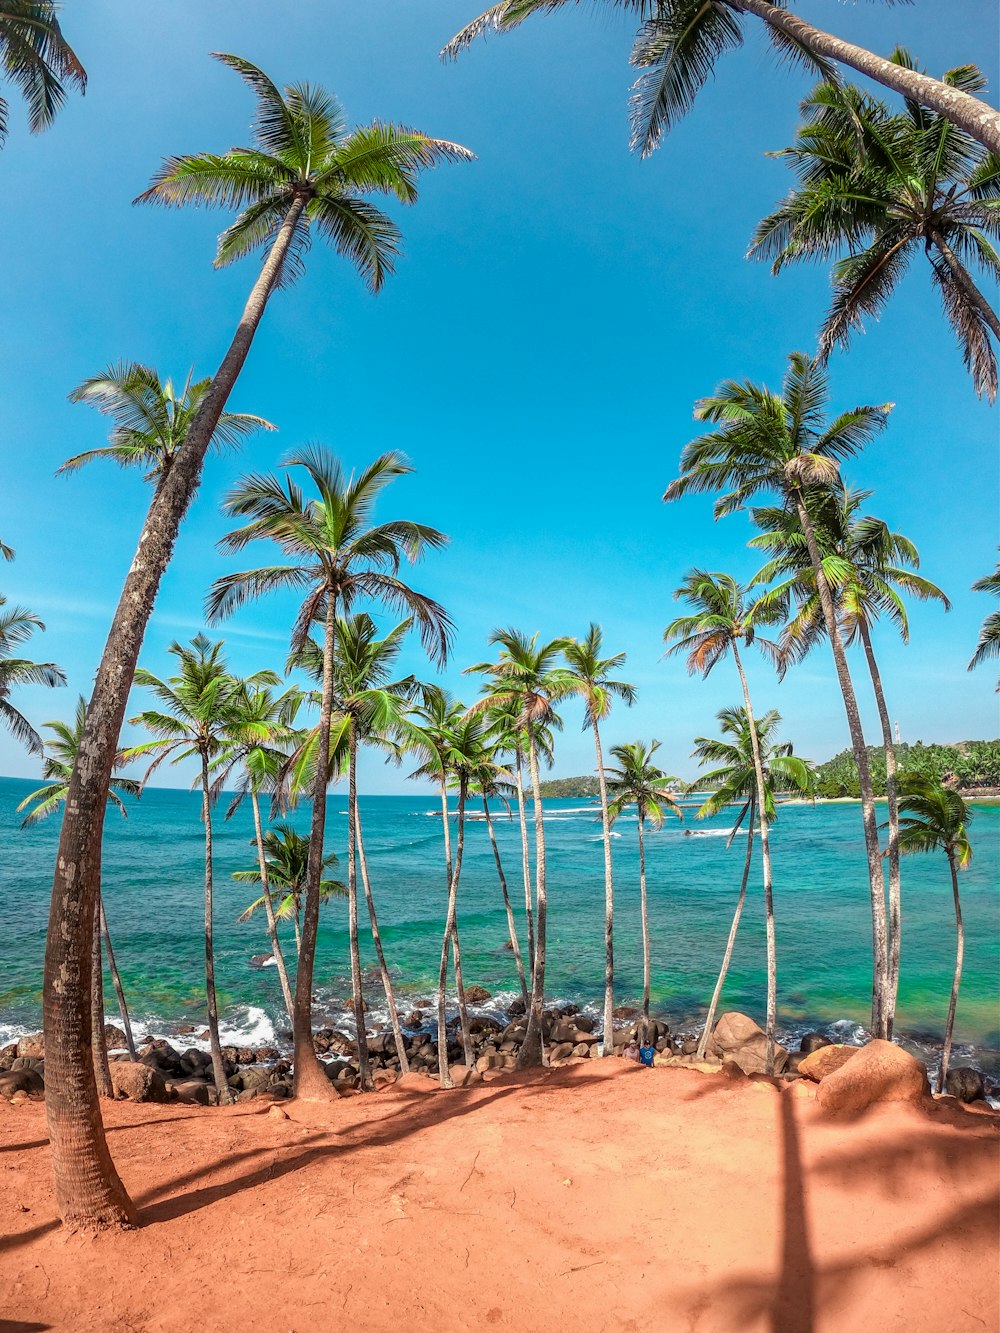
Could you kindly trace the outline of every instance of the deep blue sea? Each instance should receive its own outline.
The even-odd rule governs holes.
[[[203,1020],[203,836],[196,793],[149,789],[124,820],[112,811],[107,818],[103,886],[106,910],[136,1027],[159,1033]],[[815,1025],[847,1032],[866,1022],[870,1007],[870,914],[859,808],[852,804],[784,806],[772,832],[781,1025],[790,1033]],[[679,1028],[698,1024],[710,998],[738,891],[744,852],[743,837],[726,849],[731,813],[697,822],[689,809],[684,826],[673,819],[659,833],[647,829],[647,863],[653,958],[653,1005]],[[405,1007],[433,993],[446,899],[440,808],[434,793],[423,796],[361,798],[365,838],[384,946]],[[547,999],[596,1006],[603,988],[603,861],[597,808],[578,799],[547,802],[549,925]],[[0,939],[0,1045],[12,1034],[39,1028],[43,949],[59,817],[21,832],[15,807],[36,783],[0,778],[1,883],[8,924]],[[216,821],[216,974],[225,1035],[242,1043],[279,1042],[287,1027],[275,968],[249,965],[268,946],[263,913],[241,926],[235,919],[255,894],[230,878],[233,871],[255,865],[249,806],[226,822],[222,802]],[[973,864],[961,877],[967,952],[955,1034],[964,1055],[997,1072],[1000,1043],[1000,805],[978,805],[972,825]],[[902,973],[896,1029],[931,1047],[943,1029],[954,961],[955,931],[948,866],[942,854],[904,859]],[[500,1004],[518,991],[513,959],[505,947],[506,921],[486,829],[481,821],[468,826],[459,908],[466,982],[484,985]],[[638,1000],[642,982],[635,816],[618,821],[614,843],[616,895],[616,986],[620,1004]],[[754,875],[722,1005],[763,1017],[766,953],[759,875]],[[336,899],[323,907],[316,970],[318,1015],[343,1025],[349,977],[345,902]],[[523,900],[517,823],[498,817],[497,832],[515,910]],[[346,843],[346,797],[338,792],[329,798],[328,847],[343,855]],[[377,973],[366,992],[374,1021],[381,1010]],[[301,808],[290,821],[306,832],[309,809]],[[294,963],[294,939],[288,926],[285,955]],[[375,962],[369,939],[362,955],[367,966]],[[109,987],[107,1008],[114,1021],[114,997]]]

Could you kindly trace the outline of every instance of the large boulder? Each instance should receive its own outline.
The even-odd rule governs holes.
[[[0,1073],[0,1097],[11,1099],[15,1093],[26,1093],[30,1095],[44,1095],[44,1083],[42,1077],[34,1069],[26,1068]]]
[[[774,1043],[773,1060],[773,1070],[768,1072],[766,1057],[767,1042],[765,1034],[762,1033],[735,1049],[726,1051],[722,1058],[725,1065],[735,1064],[744,1074],[773,1072],[776,1076],[782,1074],[788,1062],[788,1051],[778,1043]]]
[[[723,1014],[718,1021],[713,1032],[712,1041],[718,1054],[736,1050],[752,1041],[759,1036],[764,1036],[763,1030],[750,1016],[734,1011]]]
[[[207,1106],[211,1104],[210,1094],[216,1090],[200,1079],[192,1078],[178,1081],[167,1086],[179,1102]]]
[[[110,1063],[111,1079],[115,1097],[140,1102],[166,1102],[171,1099],[164,1080],[158,1069],[149,1064],[129,1061],[115,1061]]]
[[[17,1057],[17,1043],[13,1042],[0,1049],[0,1070],[9,1070],[12,1066],[14,1061]]]
[[[123,1050],[128,1049],[128,1043],[124,1030],[112,1024],[105,1024],[104,1028],[105,1040],[108,1051]]]
[[[946,1076],[945,1084],[946,1092],[964,1103],[984,1100],[986,1096],[985,1085],[982,1073],[971,1067],[957,1067],[949,1070]]]
[[[863,1048],[848,1045],[836,1044],[829,1044],[818,1048],[799,1061],[798,1072],[814,1081],[819,1082],[842,1067]]]
[[[724,1014],[719,1020],[713,1032],[711,1046],[714,1053],[720,1056],[725,1064],[734,1064],[745,1074],[766,1072],[766,1035],[757,1023],[747,1015],[735,1011]],[[788,1061],[788,1051],[776,1042],[774,1050],[774,1074],[782,1073]],[[682,1053],[686,1053],[692,1042],[684,1042],[681,1047]]]
[[[19,1038],[17,1045],[17,1057],[44,1058],[44,1033],[37,1033]]]
[[[829,1113],[860,1113],[877,1103],[900,1102],[918,1105],[926,1098],[928,1091],[926,1066],[903,1049],[885,1040],[875,1039],[862,1048],[839,1069],[823,1078],[817,1091],[817,1102]]]

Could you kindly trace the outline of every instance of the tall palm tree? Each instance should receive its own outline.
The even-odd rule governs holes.
[[[326,450],[315,445],[295,452],[286,461],[285,479],[258,473],[244,478],[228,495],[223,508],[229,516],[248,520],[221,540],[222,549],[237,552],[256,540],[273,540],[292,562],[228,574],[215,581],[206,603],[211,621],[227,617],[248,601],[273,591],[292,589],[305,593],[292,634],[292,651],[302,647],[314,622],[323,625],[322,697],[315,743],[318,756],[329,755],[335,698],[337,620],[360,600],[369,600],[411,614],[428,654],[439,663],[446,658],[451,625],[442,607],[397,577],[403,559],[413,563],[427,550],[440,548],[447,539],[436,529],[404,519],[375,524],[371,521],[378,497],[393,480],[412,471],[402,454],[385,452],[358,475],[345,473],[342,463]],[[312,1038],[312,986],[326,817],[327,763],[313,764],[311,855],[294,1002],[295,1094],[319,1101],[335,1097],[314,1052]],[[317,494],[307,499],[290,470],[302,470]]]
[[[806,119],[794,145],[774,155],[788,160],[800,183],[756,228],[749,256],[771,261],[774,273],[794,260],[840,258],[834,267],[832,302],[819,339],[824,356],[837,344],[847,347],[853,330],[862,329],[865,315],[877,315],[889,300],[913,258],[924,254],[979,394],[996,399],[997,365],[989,334],[1000,340],[1000,319],[969,271],[972,266],[995,282],[1000,275],[1000,257],[990,238],[1000,231],[1000,158],[983,151],[969,133],[911,100],[899,114],[854,87],[822,82],[802,106]],[[945,82],[973,93],[985,87],[985,79],[973,65],[947,72]],[[898,51],[893,59],[908,67],[912,64],[906,52]]]
[[[868,865],[873,942],[872,1031],[879,1038],[888,1032],[889,996],[885,886],[869,760],[858,707],[836,612],[835,598],[823,568],[822,557],[807,502],[810,489],[836,481],[842,460],[854,455],[884,429],[892,404],[857,406],[828,421],[824,414],[828,393],[828,378],[819,364],[801,353],[792,353],[780,394],[749,382],[727,381],[696,406],[695,417],[720,426],[688,444],[681,454],[681,476],[670,484],[663,499],[672,500],[690,492],[726,491],[713,507],[716,518],[734,511],[765,492],[775,494],[796,513],[806,543],[842,695],[860,783],[863,827]]]
[[[592,622],[583,640],[570,640],[563,655],[574,683],[575,692],[583,699],[585,707],[585,725],[590,727],[594,735],[601,815],[605,887],[605,956],[604,1055],[613,1056],[613,1044],[609,1038],[613,1030],[614,990],[614,897],[611,835],[607,786],[599,725],[609,715],[613,699],[618,698],[630,706],[637,696],[633,685],[613,678],[613,674],[624,665],[626,654],[620,653],[602,660],[602,630]]]
[[[7,599],[0,594],[0,719],[18,742],[31,753],[43,755],[42,739],[21,712],[9,702],[10,691],[18,686],[39,684],[51,687],[66,686],[66,677],[62,669],[53,663],[36,663],[13,654],[14,650],[27,642],[36,629],[44,631],[45,625],[38,616],[22,607],[13,607],[6,611]]]
[[[902,782],[900,845],[902,853],[943,851],[948,861],[952,886],[957,932],[956,960],[950,997],[943,1052],[937,1080],[937,1092],[943,1091],[948,1071],[964,953],[964,933],[958,883],[958,870],[967,868],[972,859],[972,849],[968,836],[968,826],[972,818],[972,812],[960,795],[937,781],[913,775],[904,775]]]
[[[719,660],[731,653],[740,679],[751,742],[760,825],[767,947],[766,1072],[773,1073],[777,1002],[777,974],[770,847],[768,829],[766,784],[759,736],[754,717],[748,684],[738,646],[741,640],[748,646],[755,643],[773,660],[777,660],[777,646],[757,635],[757,625],[773,624],[783,616],[780,606],[766,596],[748,604],[745,590],[730,576],[696,569],[689,572],[674,597],[690,605],[692,613],[674,620],[663,631],[668,653],[686,652],[688,672],[707,676]]]
[[[266,868],[266,878],[269,890],[282,895],[274,911],[277,922],[290,920],[293,924],[297,956],[301,945],[301,916],[307,878],[309,847],[309,838],[301,835],[288,823],[278,823],[263,833]],[[320,905],[334,897],[347,897],[347,888],[341,881],[322,879],[320,885]],[[241,883],[264,884],[259,861],[254,867],[232,873],[232,878]],[[236,920],[241,923],[248,921],[266,905],[262,895],[249,904]],[[330,853],[324,857],[323,871],[338,864],[337,855]],[[255,838],[251,844],[257,846]]]
[[[839,623],[847,646],[859,639],[864,650],[880,720],[886,765],[889,888],[888,1033],[892,1034],[899,980],[902,907],[898,841],[897,762],[890,716],[871,637],[872,626],[881,613],[897,628],[904,642],[909,642],[909,621],[902,592],[927,600],[935,597],[949,610],[950,602],[939,587],[918,573],[919,555],[914,543],[876,517],[857,513],[872,493],[838,486],[815,489],[808,498],[827,581],[835,597]],[[773,555],[754,581],[768,582],[777,577],[785,580],[774,592],[794,594],[799,607],[780,638],[784,662],[799,661],[826,632],[815,579],[798,516],[787,509],[763,508],[752,511],[753,522],[765,530],[749,544]]]
[[[758,808],[758,791],[753,745],[753,730],[745,708],[725,708],[717,713],[724,739],[696,737],[694,755],[702,766],[714,765],[697,780],[697,786],[710,785],[715,789],[697,810],[697,818],[705,818],[716,814],[729,805],[737,802],[742,806],[726,842],[730,846],[743,822],[747,820],[747,843],[740,889],[719,973],[697,1049],[698,1059],[704,1058],[714,1024],[715,1015],[730,964],[745,899],[751,863]],[[791,742],[777,743],[774,734],[782,719],[773,708],[754,721],[764,781],[766,823],[773,823],[777,817],[775,791],[792,789],[807,795],[812,789],[811,766],[794,755]]]
[[[633,147],[648,155],[692,106],[703,86],[712,79],[718,56],[743,44],[743,20],[754,17],[764,24],[766,34],[782,58],[802,63],[833,83],[838,79],[837,65],[841,63],[903,96],[946,116],[993,152],[1000,153],[1000,113],[965,90],[901,65],[819,29],[770,0],[605,0],[604,8],[620,8],[642,20],[632,53],[632,64],[641,71],[631,98]],[[557,10],[571,0],[500,0],[463,28],[445,47],[442,56],[455,57],[480,35],[511,30],[534,13]]]
[[[204,920],[207,1015],[214,1079],[220,1104],[229,1104],[232,1099],[224,1066],[219,1035],[214,966],[214,873],[212,807],[214,798],[211,767],[235,729],[240,684],[228,672],[222,654],[223,644],[211,642],[201,633],[193,639],[189,648],[174,641],[167,650],[178,659],[179,673],[165,681],[142,667],[135,674],[136,684],[150,690],[159,707],[145,710],[129,721],[153,733],[155,739],[127,748],[124,761],[152,758],[143,779],[144,785],[165,759],[174,764],[191,758],[198,760],[199,774],[195,784],[201,786],[205,850],[205,911]],[[246,681],[247,686],[278,683],[273,673],[261,672]]]
[[[89,990],[88,950],[99,881],[102,811],[138,655],[162,574],[167,566],[182,518],[198,488],[203,460],[272,294],[300,267],[304,245],[314,229],[355,266],[374,292],[382,286],[401,247],[397,225],[365,196],[387,193],[403,204],[416,201],[418,172],[445,160],[464,160],[472,156],[460,146],[383,122],[349,132],[338,103],[320,88],[297,84],[281,91],[260,69],[236,56],[219,56],[246,81],[258,100],[252,147],[168,159],[140,201],[176,205],[190,203],[231,208],[238,216],[220,239],[216,262],[220,267],[262,248],[264,259],[228,349],[186,437],[185,447],[151,503],[98,670],[79,761],[74,770],[54,876],[46,950],[45,1024],[51,1088],[46,1102],[58,1207],[64,1222],[83,1227],[133,1225],[137,1214],[111,1162],[86,1057],[86,1019],[83,1012]]]
[[[972,670],[988,659],[1000,655],[1000,609],[988,615],[983,623],[976,649],[967,669]],[[1000,599],[1000,562],[995,571],[972,583],[972,591],[989,593]]]
[[[85,93],[87,81],[86,71],[62,32],[58,17],[59,5],[52,0],[0,0],[0,62],[6,75],[18,88],[27,102],[30,130],[36,133],[50,126],[65,100],[68,84]],[[8,101],[0,96],[0,147],[4,143],[8,129]]]
[[[654,828],[661,828],[668,811],[683,821],[683,813],[669,788],[677,782],[652,761],[661,743],[655,740],[648,745],[641,741],[613,746],[609,752],[619,767],[606,769],[606,792],[611,798],[607,816],[612,824],[628,807],[636,806],[639,859],[640,899],[643,951],[643,1042],[648,1041],[651,974],[651,952],[648,913],[644,829],[647,819]],[[610,1017],[606,1010],[605,1023],[605,1054],[613,1050],[613,1042],[608,1042],[608,1034],[613,1032]]]
[[[86,703],[80,695],[72,724],[57,719],[44,724],[53,734],[53,738],[45,743],[46,754],[43,766],[45,785],[28,794],[17,806],[17,812],[28,811],[20,827],[27,828],[48,817],[64,804],[85,723]],[[99,899],[95,933],[97,937],[97,961],[92,980],[92,1012],[102,1016],[92,1033],[96,1077],[101,1095],[112,1095],[104,1030],[103,966],[100,960],[100,947],[102,938],[118,1003],[130,1058],[136,1060],[136,1050],[127,1005],[101,895]],[[142,788],[136,780],[113,775],[108,792],[108,805],[116,808],[125,819],[129,815],[122,796],[139,797]],[[119,756],[116,768],[123,762]]]
[[[543,805],[540,780],[538,730],[562,727],[554,705],[575,690],[570,672],[559,663],[570,641],[562,637],[538,644],[538,633],[530,637],[515,629],[497,629],[490,637],[490,643],[499,646],[498,660],[474,665],[466,670],[488,675],[484,685],[485,695],[473,708],[480,711],[506,705],[517,708],[517,723],[528,758],[534,813],[535,835],[535,944],[532,972],[531,999],[525,1036],[517,1057],[518,1069],[544,1064],[543,1016],[546,957],[547,905],[546,858]]]
[[[264,791],[276,791],[280,773],[295,735],[292,728],[304,696],[294,687],[277,693],[270,683],[252,683],[238,679],[228,707],[230,730],[222,737],[222,747],[211,766],[215,774],[214,789],[219,793],[236,772],[240,773],[240,784],[227,810],[226,819],[231,818],[249,793],[252,809],[263,905],[266,915],[269,940],[290,1024],[294,1022],[294,1008],[291,985],[278,934],[277,921],[269,878],[260,797]]]

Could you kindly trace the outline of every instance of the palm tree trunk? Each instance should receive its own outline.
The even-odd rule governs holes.
[[[897,759],[889,714],[868,627],[863,619],[859,619],[858,626],[872,681],[874,695],[880,719],[886,763],[886,792],[888,815],[888,850],[887,855],[889,871],[888,890],[889,917],[888,928],[888,982],[886,1026],[887,1038],[892,1038],[899,983],[901,948],[901,884],[897,774]]]
[[[601,811],[605,890],[605,983],[603,1055],[613,1056],[614,964],[613,926],[614,908],[613,873],[606,779],[598,724],[595,718],[592,724],[594,733]],[[645,1016],[648,1023],[648,1011]]]
[[[995,153],[1000,153],[1000,113],[983,101],[928,75],[898,65],[863,48],[837,38],[807,23],[796,15],[765,0],[725,0],[733,10],[754,14],[774,29],[791,37],[813,52],[847,66],[901,95],[939,113]]]
[[[371,929],[396,1048],[402,1074],[409,1072],[405,1043],[402,1033],[393,989],[382,946],[365,853],[359,809],[356,802],[354,814],[358,857],[365,896],[369,914]]]
[[[294,1042],[294,1094],[310,1101],[333,1101],[336,1095],[315,1052],[312,1033],[312,986],[319,918],[320,887],[323,869],[330,739],[333,694],[337,593],[331,586],[327,591],[327,603],[324,625],[323,673],[321,709],[318,727],[316,769],[313,782],[311,823],[303,918],[294,996],[293,1038]]]
[[[260,873],[269,938],[278,973],[286,1010],[290,1021],[294,1025],[294,1003],[287,969],[280,944],[272,897],[270,889],[258,795],[255,787],[252,784],[250,793],[253,812],[259,871]]]
[[[865,842],[869,875],[873,941],[872,1036],[883,1039],[887,1038],[888,992],[888,966],[885,886],[870,766],[859,711],[829,584],[826,577],[814,529],[801,490],[795,488],[793,495],[800,523],[807,545],[844,703],[855,760],[858,768]]]
[[[956,959],[946,1027],[944,1045],[937,1083],[938,1094],[943,1091],[947,1076],[953,1037],[955,1019],[964,955],[964,932],[959,893],[957,869],[953,852],[949,849],[947,853],[951,875],[955,911],[957,936]]]
[[[154,495],[104,649],[68,789],[55,869],[46,944],[44,994],[47,1082],[46,1108],[58,1211],[66,1224],[81,1228],[134,1226],[138,1216],[115,1170],[104,1135],[90,1055],[91,933],[99,895],[104,811],[125,708],[145,630],[184,515],[198,487],[204,458],[216,425],[243,366],[305,206],[305,197],[297,197],[290,207],[255,282],[229,348],[172,467]]]
[[[640,880],[640,895],[643,959],[643,1044],[648,1043],[651,978],[651,954],[649,929],[644,838],[644,816],[640,807],[638,814],[638,833]]]
[[[450,879],[446,923],[439,966],[438,987],[438,1061],[440,1086],[449,1088],[454,1086],[448,1061],[446,1014],[446,991],[449,942],[453,943],[456,931],[457,895],[464,843],[464,811],[466,795],[466,786],[463,779],[459,788],[458,808],[459,812],[456,854]]]
[[[526,1011],[529,1000],[525,971],[516,930],[514,913],[508,890],[487,796],[483,795],[483,804],[485,819],[496,865],[508,924],[508,936],[516,965],[522,998]]]
[[[461,951],[458,930],[457,914],[451,928],[450,942],[452,953],[464,1055],[468,1065],[471,1052],[471,1037],[461,960]],[[447,793],[446,777],[442,772],[441,783],[441,796],[448,889],[450,894],[453,870],[452,845]]]
[[[528,961],[529,970],[533,975],[535,947],[534,914],[532,904],[532,884],[526,812],[522,776],[522,768],[523,758],[520,743],[515,748],[515,772],[521,846],[522,865],[527,929]]]
[[[137,1056],[131,1024],[120,974],[117,965],[104,909],[103,896],[98,901],[99,920],[109,967],[115,989],[130,1059],[135,1061]]]
[[[969,302],[978,310],[996,338],[1000,342],[1000,319],[978,288],[968,271],[958,258],[941,233],[935,229],[931,234],[935,247],[940,251],[955,282],[962,290]]]
[[[233,1099],[225,1071],[219,1035],[218,1013],[214,971],[213,857],[213,838],[210,789],[207,753],[203,751],[201,756],[202,772],[202,815],[205,832],[205,903],[204,926],[207,1013],[213,1074],[220,1105],[230,1105]]]
[[[749,806],[749,822],[746,853],[738,901],[734,913],[720,970],[696,1053],[697,1059],[704,1059],[714,1024],[715,1015],[732,957],[738,928],[745,900],[752,858],[754,823],[756,815],[756,799],[751,799]]]
[[[544,987],[545,976],[547,909],[545,838],[537,747],[534,733],[528,729],[528,752],[534,812],[536,843],[536,932],[531,994],[525,1038],[518,1054],[516,1065],[518,1069],[545,1064],[543,1025]]]
[[[359,943],[357,899],[357,826],[356,822],[357,800],[356,762],[357,756],[357,737],[355,721],[352,716],[349,725],[349,808],[348,833],[348,880],[349,942],[353,1005],[357,1035],[360,1086],[364,1091],[372,1087],[368,1055]]]
[[[767,963],[767,977],[765,1071],[770,1076],[774,1071],[777,988],[775,925],[774,921],[771,862],[769,844],[769,830],[766,802],[766,789],[758,735],[747,682],[737,645],[734,638],[732,648],[742,687],[753,753],[758,805],[760,812],[761,850],[765,912]]]
[[[296,945],[296,952],[297,960],[301,952],[301,928],[300,909],[296,901],[293,922]]]
[[[92,1057],[99,1096],[112,1098],[114,1094],[111,1080],[106,1041],[103,984],[103,970],[99,916],[95,916],[92,943],[91,1027]]]

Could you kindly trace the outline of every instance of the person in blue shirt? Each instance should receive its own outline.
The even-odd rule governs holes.
[[[648,1067],[653,1067],[655,1052],[655,1046],[647,1039],[639,1048],[639,1060],[642,1065]]]

